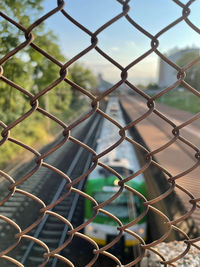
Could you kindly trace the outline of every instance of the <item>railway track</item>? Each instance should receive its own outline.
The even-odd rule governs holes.
[[[32,177],[19,186],[19,189],[25,190],[37,196],[48,205],[54,202],[62,195],[66,192],[65,187],[66,181],[62,179],[58,175],[46,168],[41,167]],[[71,143],[63,146],[51,156],[47,158],[46,162],[56,167],[65,173],[73,180],[88,169],[91,163],[91,154],[82,148],[74,147]],[[38,211],[41,207],[23,196],[15,193],[13,197],[0,208],[0,213],[15,221],[24,229],[38,219],[40,214]],[[66,240],[68,228],[65,224],[55,217],[47,214],[38,227],[34,229],[28,234],[41,240],[48,246],[51,251],[61,246]],[[82,223],[84,219],[84,199],[75,193],[71,193],[63,201],[55,206],[51,211],[55,212],[68,220],[72,224],[74,228]],[[33,242],[28,241],[24,239],[20,243],[13,251],[7,254],[16,259],[25,266],[30,267],[35,267],[40,265],[44,260],[43,254],[46,252],[44,248]],[[93,256],[93,246],[88,246],[88,242],[78,239],[74,237],[71,243],[67,247],[62,250],[61,254],[72,262],[77,267],[83,267],[90,261]],[[103,121],[99,115],[95,115],[91,120],[73,135],[92,148],[95,147],[97,138]],[[0,250],[4,249],[14,242],[13,238],[14,234],[11,228],[0,221],[0,225],[3,241],[0,245]],[[114,254],[125,264],[131,261],[139,255],[139,248],[135,246],[125,253],[118,252]],[[93,267],[106,266],[113,267],[117,264],[101,254]],[[64,266],[61,262],[55,258],[51,258],[45,266],[49,267]],[[82,190],[84,186],[84,181],[81,182],[75,186],[77,189]],[[8,267],[7,262],[2,260],[0,263],[0,267]],[[68,154],[68,161],[65,160]],[[33,166],[30,164],[29,169]]]
[[[53,250],[60,246],[64,243],[67,233],[68,228],[66,225],[56,218],[48,215],[46,215],[42,222],[36,230],[33,236],[40,239],[42,241],[52,250]],[[70,195],[60,203],[55,206],[52,210],[67,219],[75,227],[82,223],[83,216],[80,214],[83,210],[83,200],[79,201],[79,195],[74,193],[70,193]],[[82,173],[83,173],[90,167],[91,161],[91,154],[82,148],[80,148],[66,173],[73,180]],[[27,260],[29,262],[27,266],[35,266],[43,262],[45,260],[42,256],[44,249],[31,242],[27,248],[25,253],[21,261],[21,263],[26,265]],[[89,146],[94,148],[95,144],[96,137],[98,136],[98,132],[94,131],[95,128],[99,127],[100,117],[97,117],[86,136],[83,142]],[[63,180],[60,185],[55,194],[51,202],[55,202],[59,197],[65,193],[65,187],[67,181]],[[84,181],[82,180],[76,187],[77,189],[81,190],[83,189]],[[50,261],[51,266],[57,266],[57,261],[55,258],[52,262]],[[64,249],[63,253],[65,254],[69,251]],[[82,161],[82,164],[79,162]]]
[[[41,167],[34,175],[23,183],[18,188],[26,191],[40,197],[47,205],[50,204],[49,200],[54,201],[62,194],[65,186],[65,180],[64,182],[52,172],[49,169]],[[78,176],[89,168],[91,154],[82,148],[76,149],[79,148],[70,144],[61,147],[60,151],[55,151],[52,156],[48,156],[47,163],[57,167],[69,175],[71,179],[72,179]],[[37,211],[40,207],[24,196],[16,193],[0,208],[0,214],[5,216],[17,222],[23,230],[25,228],[38,218],[38,212]],[[52,249],[57,247],[65,237],[67,229],[60,222],[56,221],[54,217],[48,217],[47,215],[38,228],[30,233],[34,237],[38,237],[46,243]],[[68,197],[55,207],[54,211],[63,216],[73,223],[73,225],[79,225],[83,217],[80,213],[82,212],[81,207],[83,200],[78,199],[78,194],[70,194]],[[11,256],[22,262],[26,266],[38,266],[42,259],[42,254],[41,247],[32,245],[34,243],[20,242],[21,245],[8,254]],[[95,130],[99,127],[101,119],[99,115],[95,115],[86,125],[83,125],[83,129],[79,127],[75,136],[91,147],[95,147],[95,139],[99,132]],[[0,220],[1,238],[0,249],[3,250],[14,242],[12,228]],[[77,186],[78,190],[83,188],[83,182],[80,182]],[[2,260],[0,265],[7,267],[7,263]],[[31,168],[33,164],[30,164],[24,171]],[[65,155],[71,154],[67,161]]]

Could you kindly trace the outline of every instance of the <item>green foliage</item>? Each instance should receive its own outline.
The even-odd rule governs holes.
[[[29,121],[25,120],[22,124],[15,127],[11,130],[11,137],[12,137],[25,143],[28,145],[34,145],[35,148],[39,148],[40,146],[48,143],[50,137],[44,127],[45,123],[44,118],[38,121],[33,119],[31,123]],[[17,157],[17,161],[24,159],[23,158],[23,153],[26,151],[21,147],[11,142],[7,141],[1,146],[0,147],[0,154],[4,156],[0,158],[0,168],[4,168],[8,165],[8,161],[10,163],[14,163],[16,160],[16,155]]]
[[[194,114],[200,112],[200,98],[193,94],[187,90],[182,88],[177,89],[179,90],[174,90],[169,93],[164,95],[160,98],[157,101],[164,104],[178,109],[187,111]]]
[[[91,90],[96,88],[97,86],[97,79],[92,73],[90,69],[84,67],[77,63],[76,63],[70,68],[69,72],[71,76],[71,80],[75,82],[78,85],[87,90]],[[73,102],[77,100],[80,94],[78,90],[74,88],[72,88],[73,99],[72,100]]]
[[[60,67],[31,47],[32,46],[28,46],[7,60],[2,64],[4,71],[4,76],[16,84],[35,95],[46,88],[60,77]],[[63,81],[58,85],[41,97],[39,99],[39,106],[43,108],[55,116],[65,121],[69,118],[77,107],[76,103],[79,102],[79,92]],[[20,117],[26,112],[31,109],[30,100],[26,95],[15,88],[9,85],[0,78],[0,120],[8,125]],[[37,147],[42,144],[44,145],[51,137],[50,131],[53,127],[48,119],[36,111],[35,113],[11,130],[12,137],[20,140],[29,145],[33,145],[37,142]],[[28,28],[35,20],[39,18],[43,0],[5,0],[0,3],[1,11],[15,20],[20,23],[23,27]],[[1,18],[0,31],[0,58],[2,58],[11,51],[25,41],[24,32],[14,26],[5,19]],[[57,38],[52,31],[45,29],[44,24],[37,26],[33,31],[34,39],[34,43],[44,50],[63,64],[67,61],[59,47]],[[88,68],[85,68],[76,62],[69,70],[68,78],[87,90],[93,89],[96,85],[96,79]],[[6,163],[14,158],[18,155],[23,152],[23,149],[18,149],[10,142],[8,141],[0,147],[0,151],[4,156],[0,158],[0,167],[5,167]]]
[[[80,86],[84,88],[85,89],[91,90],[92,89],[95,87],[96,87],[97,83],[96,77],[92,74],[91,70],[87,68],[85,68],[79,64],[77,63],[75,63],[70,69],[71,76],[72,80]]]
[[[140,83],[135,86],[141,90],[147,89],[145,88],[147,87],[143,84]]]
[[[60,77],[60,68],[56,64],[52,62],[47,58],[30,47],[29,50],[29,54],[32,64],[34,67],[33,75],[34,79],[34,88],[32,89],[32,93],[37,93],[41,91]],[[62,82],[56,86],[53,90],[49,92],[44,96],[40,98],[40,107],[44,108],[55,115],[59,114],[61,110],[61,112],[69,107],[71,100],[71,88],[67,83]],[[65,63],[66,60],[59,48],[56,42],[57,40],[51,31],[50,31],[45,34],[37,36],[35,42],[39,47],[43,49],[58,60]]]
[[[27,11],[31,10],[32,14],[31,15],[32,18],[34,15],[34,11],[35,13],[35,15],[40,11],[42,10],[42,4],[43,0],[20,0],[3,0],[5,1],[1,1],[0,6],[1,11],[6,12],[7,15],[12,16],[22,24],[26,27],[30,25],[30,16],[28,16],[28,12]],[[23,22],[27,22],[29,24],[24,24]]]
[[[196,90],[200,90],[200,61],[193,66],[189,68],[186,72],[186,76],[185,81],[195,88]],[[186,53],[177,61],[177,64],[181,67],[182,67],[190,63],[194,60],[198,58],[199,57],[199,53],[195,51],[191,51]]]
[[[157,83],[149,83],[146,88],[146,89],[153,90],[159,89],[159,87]]]

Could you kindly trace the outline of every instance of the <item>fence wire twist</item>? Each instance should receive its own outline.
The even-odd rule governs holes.
[[[176,125],[170,119],[155,108],[155,101],[178,86],[181,85],[196,96],[200,98],[200,93],[185,81],[186,71],[196,64],[200,61],[200,56],[182,68],[172,61],[159,51],[159,37],[171,29],[180,22],[184,21],[191,29],[200,35],[200,29],[190,21],[189,16],[191,11],[190,7],[195,0],[191,0],[184,4],[178,0],[172,0],[182,11],[182,15],[155,35],[154,36],[139,25],[133,19],[129,14],[130,8],[129,4],[130,0],[116,0],[122,8],[122,12],[104,24],[93,33],[77,21],[67,13],[67,8],[64,1],[58,0],[56,7],[26,28],[2,12],[0,12],[0,16],[14,26],[19,30],[24,33],[25,41],[7,54],[0,61],[0,75],[1,83],[5,83],[26,96],[30,102],[30,109],[19,118],[7,126],[2,120],[0,124],[2,128],[0,145],[2,146],[7,142],[11,142],[32,153],[35,157],[35,167],[24,176],[16,181],[4,171],[0,171],[0,175],[10,183],[7,196],[0,203],[1,207],[16,193],[23,195],[38,203],[41,207],[38,219],[25,229],[21,229],[19,225],[14,221],[5,216],[0,215],[0,219],[4,221],[9,225],[15,228],[18,232],[15,236],[16,241],[6,249],[0,252],[0,258],[19,266],[23,266],[19,261],[7,255],[10,252],[18,245],[23,238],[38,244],[43,247],[46,252],[43,256],[45,260],[41,266],[45,266],[51,258],[56,258],[70,266],[74,266],[72,262],[59,254],[65,247],[69,245],[74,236],[84,239],[94,247],[93,257],[87,266],[92,266],[96,261],[99,255],[102,254],[113,259],[119,266],[123,266],[119,259],[107,251],[110,248],[121,238],[124,232],[126,232],[138,239],[141,248],[140,255],[125,266],[132,266],[141,260],[144,256],[145,251],[150,250],[159,256],[161,263],[165,265],[175,266],[174,263],[188,253],[191,246],[199,248],[195,243],[200,240],[200,238],[190,239],[187,234],[177,227],[177,223],[182,222],[192,214],[196,209],[200,207],[199,202],[200,198],[195,198],[188,190],[177,183],[178,179],[189,173],[199,166],[200,153],[199,148],[181,135],[180,130],[200,118],[200,113],[196,114],[190,119],[180,125]],[[50,17],[58,12],[87,35],[91,37],[91,44],[85,49],[63,64],[43,49],[34,43],[34,37],[33,30]],[[118,225],[119,234],[117,238],[108,244],[101,248],[91,239],[80,232],[91,220],[87,221],[75,228],[67,219],[52,211],[50,209],[62,201],[70,192],[74,192],[91,201],[94,205],[94,213],[93,220],[99,211],[115,220]],[[47,58],[60,68],[59,78],[41,91],[34,95],[3,75],[4,63],[28,46],[30,46],[37,52]],[[150,39],[150,49],[129,64],[125,68],[102,50],[98,45],[98,37],[101,32],[122,18],[125,18],[130,25]],[[100,95],[97,96],[76,84],[68,78],[68,69],[72,64],[92,50],[96,50],[104,59],[108,61],[121,71],[121,78],[117,83]],[[62,81],[70,85],[76,90],[90,99],[91,107],[90,111],[79,119],[68,125],[40,107],[39,102],[39,98],[51,91]],[[128,79],[128,71],[152,53],[154,53],[173,68],[177,73],[177,78],[176,82],[152,97],[151,97],[131,83]],[[11,136],[11,130],[27,118],[32,116],[36,112],[40,113],[61,126],[63,130],[63,136],[61,141],[56,146],[52,147],[46,152],[42,154],[33,148]],[[146,101],[148,109],[144,114],[124,127],[103,112],[99,107],[99,102],[116,90],[123,82]],[[94,150],[85,144],[70,135],[71,130],[76,127],[82,122],[92,116],[94,113],[98,113],[104,118],[115,124],[119,129],[119,141],[98,155]],[[89,151],[93,155],[91,168],[73,181],[65,174],[60,170],[45,162],[45,158],[59,148],[69,140]],[[173,128],[172,132],[173,137],[170,141],[153,151],[149,151],[136,141],[132,140],[126,136],[126,131],[151,115],[151,112],[155,114]],[[42,167],[47,168],[61,176],[67,181],[66,194],[50,205],[46,205],[40,198],[24,190],[19,189],[20,186]],[[144,166],[132,176],[123,178],[117,173],[101,162],[101,158],[119,145],[123,140],[126,140],[146,153]],[[115,174],[120,180],[119,184],[120,188],[119,192],[112,198],[100,204],[93,198],[85,193],[75,188],[75,186],[80,180],[84,180],[94,169],[98,165]],[[164,150],[178,140],[183,143],[194,151],[194,158],[196,162],[192,167],[173,177],[167,170],[152,159],[154,155]],[[144,196],[135,190],[127,186],[126,182],[148,169],[150,165],[153,165],[164,173],[168,177],[169,189],[154,199],[147,200]],[[146,209],[138,218],[127,225],[123,225],[120,220],[110,213],[102,209],[102,208],[110,203],[114,198],[119,196],[124,188],[137,195],[141,198]],[[56,217],[69,227],[68,234],[68,238],[61,246],[51,252],[49,247],[42,241],[29,235],[30,231],[39,225],[43,219],[47,215]],[[159,215],[165,222],[168,228],[164,235],[148,244],[139,236],[127,228],[135,224],[145,216],[149,210]],[[157,203],[168,196],[176,188],[183,191],[190,199],[191,209],[178,219],[172,221],[163,213],[154,207],[153,204]],[[184,235],[185,239],[186,247],[184,252],[172,259],[166,260],[160,252],[154,249],[154,246],[162,242],[168,237],[172,230],[177,231]]]

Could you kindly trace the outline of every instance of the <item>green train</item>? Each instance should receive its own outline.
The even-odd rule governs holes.
[[[96,200],[99,204],[111,198],[119,189],[118,183],[119,179],[106,169],[101,167],[98,165],[88,177],[85,187],[85,192]],[[127,177],[132,174],[140,168],[139,164],[133,145],[124,140],[120,145],[99,160],[117,172],[123,177]],[[135,219],[145,210],[142,199],[128,190],[124,189],[121,194],[108,205],[104,206],[103,209],[111,213],[119,219],[122,223],[124,225]],[[93,221],[84,228],[84,233],[95,241],[98,245],[103,246],[110,242],[119,234],[118,225],[115,220],[101,212],[100,211]],[[102,152],[120,139],[119,132],[119,128],[107,120],[104,120],[101,131],[96,150],[97,154]],[[106,113],[118,122],[122,126],[125,124],[119,103],[116,97],[110,97],[107,107]],[[125,184],[136,190],[144,196],[146,196],[146,186],[144,178],[142,174],[139,175]],[[139,235],[145,240],[147,237],[147,219],[145,217],[137,223],[128,229]],[[131,235],[125,232],[120,240],[124,247],[129,247],[138,244],[138,240]],[[85,222],[92,217],[94,213],[92,208],[93,204],[87,198],[85,201]],[[130,138],[129,134],[126,135]]]

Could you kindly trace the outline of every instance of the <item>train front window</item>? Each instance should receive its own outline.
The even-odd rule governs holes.
[[[124,167],[118,166],[109,166],[116,171],[118,173],[123,176],[127,176],[131,174],[133,172],[131,170]]]
[[[140,213],[139,209],[138,208],[138,201],[137,196],[133,196],[133,194],[127,191],[124,191],[114,200],[108,205],[106,205],[103,209],[111,213],[120,219],[130,218],[133,219],[137,217]],[[109,199],[113,194],[113,192],[106,192],[102,191],[104,192],[98,192],[94,193],[94,197],[98,203],[101,203]],[[107,216],[100,212],[98,216]]]
[[[110,166],[111,168],[121,175],[127,177],[127,176],[132,174],[133,172],[131,170],[124,167],[116,166]],[[111,174],[112,173],[107,170],[102,168],[101,170],[100,168],[100,173],[105,177],[109,177]]]

